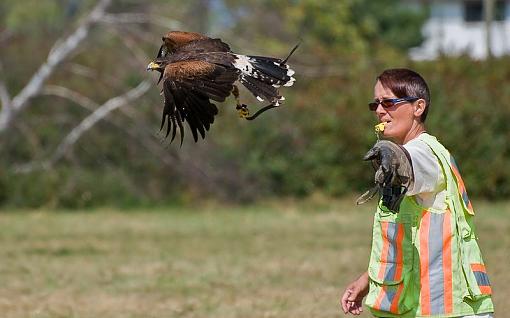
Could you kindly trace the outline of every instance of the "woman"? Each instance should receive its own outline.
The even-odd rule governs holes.
[[[378,76],[374,90],[374,102],[369,104],[370,110],[374,111],[379,121],[384,124],[383,137],[403,146],[412,167],[412,182],[397,210],[390,210],[380,200],[374,219],[372,246],[369,269],[347,287],[340,301],[344,312],[359,315],[362,311],[362,299],[367,296],[366,303],[375,317],[491,317],[494,310],[491,298],[491,288],[472,225],[473,210],[455,162],[449,153],[435,138],[426,132],[425,122],[430,105],[430,96],[427,84],[419,74],[407,69],[388,69]]]

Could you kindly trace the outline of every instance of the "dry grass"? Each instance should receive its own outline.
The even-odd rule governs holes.
[[[248,317],[341,317],[337,299],[345,285],[366,267],[370,242],[371,216],[369,207],[354,207],[352,199],[340,202],[305,205],[291,203],[255,208],[205,208],[197,209],[119,212],[110,210],[85,211],[69,213],[45,211],[6,213],[0,214],[0,309],[1,317],[206,317],[211,318]],[[493,285],[497,310],[501,313],[510,312],[510,304],[504,301],[510,297],[510,280],[507,274],[510,248],[510,218],[510,204],[479,203],[477,224]]]

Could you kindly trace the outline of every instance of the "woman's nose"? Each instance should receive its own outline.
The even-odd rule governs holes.
[[[382,115],[386,113],[386,111],[382,105],[383,104],[379,103],[375,111],[377,113],[375,114]]]

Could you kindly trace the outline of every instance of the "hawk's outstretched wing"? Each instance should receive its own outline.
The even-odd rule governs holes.
[[[164,72],[163,91],[165,100],[165,104],[162,118],[161,129],[167,121],[167,137],[172,130],[172,142],[175,137],[178,126],[182,143],[184,136],[184,131],[183,122],[187,122],[196,142],[198,139],[198,132],[205,139],[205,131],[209,130],[210,126],[214,121],[214,117],[218,112],[217,108],[209,99],[220,102],[223,102],[228,95],[232,92],[234,81],[238,79],[238,74],[235,69],[228,69],[222,66],[202,61],[182,61],[166,65]]]

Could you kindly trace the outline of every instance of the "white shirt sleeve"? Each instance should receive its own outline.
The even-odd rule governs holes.
[[[408,152],[411,158],[414,175],[414,183],[411,189],[409,189],[406,195],[410,196],[428,193],[430,194],[438,192],[444,188],[444,177],[437,158],[426,143],[416,138],[403,145]]]

